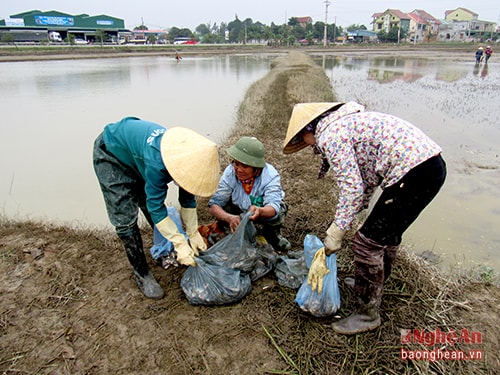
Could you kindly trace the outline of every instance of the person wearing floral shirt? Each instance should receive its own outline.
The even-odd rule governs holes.
[[[283,150],[285,154],[296,152],[310,145],[315,153],[321,154],[322,161],[318,177],[322,177],[331,168],[339,189],[335,216],[324,240],[324,248],[317,252],[307,278],[315,290],[321,291],[323,277],[329,272],[326,266],[326,256],[340,249],[344,235],[352,226],[356,215],[367,208],[376,188],[380,187],[382,192],[362,226],[355,233],[351,246],[354,255],[355,265],[354,279],[349,278],[345,281],[353,287],[358,297],[358,309],[352,315],[333,324],[334,331],[343,334],[354,334],[376,329],[381,323],[379,311],[384,283],[391,271],[403,234],[436,195],[444,183],[446,175],[446,165],[441,155],[442,149],[418,128],[407,121],[389,114],[366,111],[363,106],[355,102],[344,103],[300,103],[295,105],[291,116]]]

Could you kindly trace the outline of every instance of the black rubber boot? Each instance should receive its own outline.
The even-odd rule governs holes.
[[[379,301],[373,300],[368,303],[365,303],[360,300],[358,309],[356,313],[354,313],[348,317],[332,324],[332,328],[337,334],[352,335],[367,332],[375,329],[379,327],[381,323],[381,319],[379,313]]]
[[[388,279],[392,271],[392,268],[397,255],[397,252],[399,248],[399,246],[384,246],[384,283]]]
[[[379,327],[381,323],[379,311],[381,302],[384,282],[384,246],[381,245],[365,237],[357,231],[352,242],[352,248],[355,255],[355,268],[354,289],[358,297],[357,309],[353,314],[346,318],[332,324],[332,329],[339,334],[351,335],[370,331]]]
[[[142,239],[139,233],[137,233],[132,236],[121,237],[128,259],[133,268],[137,284],[139,288],[147,298],[160,299],[164,296],[164,292],[162,288],[155,279],[149,269],[143,249]]]
[[[386,282],[392,271],[392,267],[397,255],[397,251],[400,246],[384,246],[384,282]],[[355,278],[351,277],[346,277],[344,280],[345,285],[349,287],[350,289],[355,290]]]
[[[352,277],[346,277],[344,280],[345,285],[349,287],[350,289],[354,290],[355,288],[355,279]]]
[[[291,249],[291,245],[289,241],[285,237],[281,235],[281,228],[276,226],[277,227],[271,226],[263,226],[262,234],[268,243],[273,247],[275,251],[282,252],[286,252]]]

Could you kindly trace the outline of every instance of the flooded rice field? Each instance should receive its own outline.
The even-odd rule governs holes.
[[[217,142],[227,134],[234,122],[238,106],[248,86],[265,75],[274,56],[266,55],[213,57],[185,57],[179,65],[173,58],[151,57],[90,60],[2,63],[0,94],[0,104],[5,122],[2,126],[0,141],[0,172],[4,177],[0,182],[0,213],[17,218],[42,218],[76,224],[110,226],[91,165],[91,144],[105,124],[127,115],[133,115],[164,124],[190,126]],[[448,167],[448,178],[442,191],[405,235],[404,243],[418,253],[436,254],[442,265],[485,265],[500,271],[500,260],[497,256],[500,245],[500,158],[500,108],[499,104],[500,64],[493,55],[488,66],[474,64],[473,54],[457,59],[444,56],[419,57],[368,56],[365,52],[349,56],[313,55],[316,62],[324,67],[339,100],[358,100],[370,109],[392,113],[413,122],[440,144]]]
[[[472,58],[459,60],[392,57],[360,57],[316,56],[318,63],[322,64],[330,78],[338,99],[344,101],[354,100],[365,104],[368,109],[393,114],[410,121],[422,129],[443,148],[443,155],[448,165],[448,176],[444,187],[438,196],[405,234],[404,244],[414,249],[416,253],[424,253],[446,268],[460,265],[471,266],[480,265],[486,269],[500,270],[500,261],[498,255],[500,248],[500,115],[500,63],[490,60],[489,65],[476,65]]]

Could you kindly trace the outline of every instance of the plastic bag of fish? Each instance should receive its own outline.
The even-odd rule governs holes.
[[[249,276],[236,269],[232,269],[222,266],[205,263],[201,258],[197,258],[197,267],[189,267],[185,272],[181,281],[181,286],[189,302],[194,305],[220,305],[233,303],[239,301],[251,292],[251,281]]]
[[[255,247],[255,226],[248,220],[253,213],[247,212],[242,218],[238,227],[235,232],[225,237],[207,250],[196,257],[197,267],[188,267],[181,280],[181,286],[189,302],[194,305],[218,305],[234,303],[239,301],[251,292],[251,274],[259,263],[260,256]]]
[[[313,291],[306,278],[296,294],[295,301],[301,309],[317,317],[325,317],[334,314],[340,307],[340,292],[337,277],[337,271],[336,254],[334,253],[326,257],[327,266],[330,272],[324,276],[322,292]],[[310,267],[315,254],[317,250],[324,246],[320,239],[316,235],[308,234],[304,240],[304,253],[307,266]]]

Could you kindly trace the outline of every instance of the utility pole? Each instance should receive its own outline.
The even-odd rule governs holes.
[[[337,26],[336,21],[336,17],[335,15],[334,22],[333,38],[334,46],[336,42],[336,32]]]
[[[328,7],[330,4],[331,3],[327,0],[324,1],[325,5],[325,20],[324,31],[324,35],[323,44],[325,48],[327,44],[327,29],[328,11]]]

